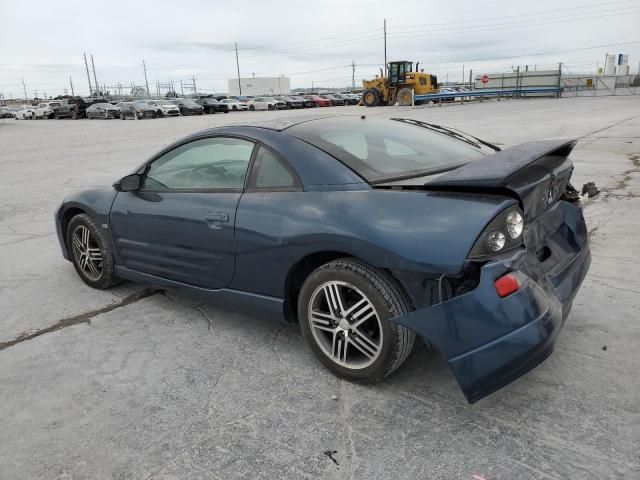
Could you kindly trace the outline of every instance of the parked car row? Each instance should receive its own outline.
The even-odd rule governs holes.
[[[33,119],[67,118],[76,119],[82,118],[93,119],[134,119],[157,118],[185,115],[196,115],[222,113],[233,111],[279,110],[352,105],[358,105],[361,95],[349,93],[328,93],[326,94],[284,95],[266,96],[240,96],[236,97],[205,95],[192,98],[140,99],[128,101],[113,101],[103,98],[85,98],[77,97],[41,103],[36,106],[28,105],[20,107],[2,107],[0,118],[13,118],[22,120]]]

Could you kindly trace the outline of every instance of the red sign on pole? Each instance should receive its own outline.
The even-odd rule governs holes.
[[[484,74],[481,80],[483,84],[484,84],[488,83],[489,79],[489,77],[485,74]]]

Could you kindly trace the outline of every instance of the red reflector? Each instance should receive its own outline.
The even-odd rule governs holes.
[[[499,278],[495,282],[495,287],[497,292],[500,297],[505,297],[519,289],[520,285],[515,275],[511,274],[506,274]]]

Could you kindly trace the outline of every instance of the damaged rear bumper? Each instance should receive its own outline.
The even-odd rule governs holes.
[[[559,202],[527,228],[524,242],[527,247],[485,264],[481,269],[479,284],[474,290],[441,303],[416,310],[392,320],[413,330],[442,354],[448,362],[468,401],[472,403],[495,391],[519,377],[538,365],[552,352],[555,340],[570,310],[572,302],[588,270],[591,259],[586,228],[581,208],[566,202]],[[504,298],[499,298],[494,285],[495,280],[509,272],[516,274],[522,281],[519,290]],[[537,253],[544,247],[550,255],[542,261]]]

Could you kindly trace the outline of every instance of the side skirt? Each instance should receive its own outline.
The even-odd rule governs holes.
[[[208,289],[170,280],[133,270],[120,266],[115,266],[116,274],[120,278],[136,282],[161,287],[173,290],[178,290],[185,295],[202,300],[209,303],[223,303],[241,306],[255,311],[282,322],[286,322],[284,315],[284,299],[255,293],[225,288],[219,289]]]

